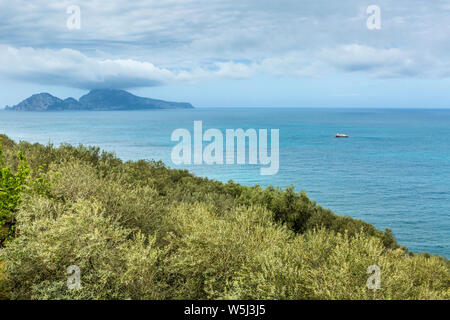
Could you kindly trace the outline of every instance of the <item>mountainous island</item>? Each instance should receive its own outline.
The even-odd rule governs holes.
[[[96,89],[91,91],[77,100],[71,97],[63,100],[48,93],[43,93],[35,94],[14,106],[6,106],[4,110],[13,111],[55,111],[78,110],[107,111],[116,110],[135,110],[158,109],[189,109],[194,107],[190,103],[180,102],[171,102],[136,96],[124,90],[108,89]]]

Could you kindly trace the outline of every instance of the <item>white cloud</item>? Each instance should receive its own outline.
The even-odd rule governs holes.
[[[258,66],[254,65],[249,65],[241,63],[237,63],[231,61],[227,62],[219,62],[214,64],[219,68],[214,74],[215,76],[227,78],[238,79],[248,78],[252,76],[255,72]]]
[[[321,54],[331,65],[340,70],[350,72],[365,72],[373,76],[403,76],[409,73],[416,73],[421,71],[415,69],[415,62],[411,56],[398,48],[382,49],[378,49],[367,46],[355,44],[344,45],[334,49],[326,49],[322,50]]]
[[[84,89],[102,88],[127,88],[153,86],[180,81],[188,81],[206,78],[232,78],[236,79],[250,77],[253,72],[252,67],[241,63],[227,62],[215,63],[213,69],[194,68],[190,70],[172,71],[165,68],[160,68],[149,62],[130,59],[106,59],[90,58],[78,51],[71,49],[62,49],[58,50],[26,48],[15,48],[8,46],[0,46],[0,74],[5,77],[44,84],[59,85]]]
[[[0,46],[0,76],[30,82],[79,88],[83,89],[102,88],[121,88],[148,87],[183,81],[193,81],[218,78],[239,79],[249,78],[257,74],[266,74],[274,76],[313,77],[325,75],[335,72],[362,72],[373,77],[448,76],[450,68],[448,63],[433,61],[426,57],[418,57],[397,48],[393,49],[378,49],[362,45],[353,44],[330,48],[325,48],[319,51],[291,52],[279,57],[263,59],[257,62],[246,63],[231,61],[215,62],[205,66],[173,70],[156,66],[152,62],[129,59],[105,59],[89,57],[79,51],[67,48],[56,50],[49,49],[19,48],[8,46]]]
[[[166,69],[159,68],[148,62],[118,59],[114,60],[108,59],[103,60],[90,58],[78,51],[70,49],[52,50],[48,49],[18,48],[1,46],[0,51],[0,75],[26,81],[88,89],[99,87],[117,87],[154,86],[175,79],[176,75]]]

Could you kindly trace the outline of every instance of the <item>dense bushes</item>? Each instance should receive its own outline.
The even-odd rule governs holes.
[[[15,156],[19,151],[27,156],[32,178],[27,180],[27,188],[16,189],[21,199],[12,211],[17,222],[17,237],[0,250],[0,298],[21,299],[207,299],[239,298],[244,299],[450,299],[448,260],[436,256],[408,255],[406,248],[398,246],[390,230],[383,232],[362,221],[337,215],[309,200],[305,193],[296,193],[293,188],[282,190],[276,188],[246,187],[230,182],[226,184],[192,176],[187,171],[166,169],[160,162],[125,162],[96,148],[61,146],[57,148],[22,142],[17,144],[3,136],[4,163],[10,167],[8,174],[15,176],[26,168],[25,158]],[[366,289],[367,269],[372,264],[381,268],[381,289],[376,291]],[[81,290],[68,290],[66,268],[71,265],[77,265],[81,271]]]
[[[6,166],[2,150],[0,148],[0,247],[3,245],[4,241],[14,233],[15,224],[14,213],[21,201],[21,193],[24,189],[27,178],[29,174],[29,168],[26,160],[21,151],[17,152],[17,158],[19,162],[17,172],[13,173],[10,167]]]
[[[32,199],[34,205],[25,208],[18,214],[18,219],[26,222],[20,224],[20,236],[8,246],[4,253],[7,253],[5,265],[7,269],[7,286],[13,288],[9,298],[53,299],[97,299],[158,298],[154,279],[161,250],[154,247],[155,238],[121,227],[119,223],[110,217],[105,217],[100,205],[82,200],[67,206],[37,197]],[[66,290],[66,268],[71,265],[77,265],[82,271],[83,282],[81,290]]]

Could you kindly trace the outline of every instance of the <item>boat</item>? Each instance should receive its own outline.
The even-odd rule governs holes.
[[[349,138],[349,136],[345,134],[337,133],[335,137],[336,138]]]

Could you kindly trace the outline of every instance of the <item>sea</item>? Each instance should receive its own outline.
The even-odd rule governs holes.
[[[369,222],[380,229],[391,228],[398,241],[413,251],[450,256],[450,109],[411,109],[299,108],[198,108],[186,110],[108,111],[26,112],[0,111],[0,131],[16,141],[22,140],[57,145],[61,143],[92,145],[114,153],[124,160],[162,160],[168,167],[188,169],[196,175],[226,182],[230,180],[246,185],[277,186],[283,188],[293,185],[297,191],[304,190],[311,199],[341,215],[349,216]],[[227,129],[254,129],[258,132],[263,129],[279,129],[279,172],[274,175],[261,175],[260,165],[210,165],[206,164],[190,165],[185,164],[177,165],[172,161],[172,151],[177,142],[170,139],[175,129],[185,129],[193,133],[194,121],[202,121],[203,130],[218,129],[225,135]],[[334,138],[337,132],[348,134],[349,138]]]

